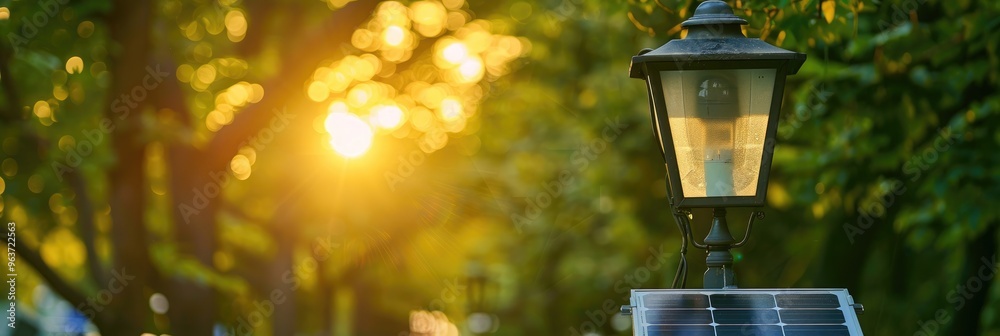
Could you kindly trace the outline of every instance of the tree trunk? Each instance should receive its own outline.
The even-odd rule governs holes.
[[[271,315],[273,335],[294,335],[297,323],[296,317],[298,301],[297,297],[301,289],[301,279],[297,272],[298,268],[309,269],[301,265],[312,262],[308,260],[295,261],[294,256],[295,241],[293,232],[288,232],[293,226],[294,222],[288,212],[275,214],[286,219],[273,221],[270,229],[276,238],[278,251],[272,266],[269,276],[272,289],[266,289],[262,294],[262,299],[270,299],[270,293],[276,290],[281,292],[285,298],[281,304],[275,303],[274,315]],[[289,272],[298,280],[293,282],[287,281],[282,277]],[[302,276],[307,277],[315,275],[304,272]]]
[[[116,45],[111,57],[114,77],[110,88],[108,101],[112,107],[107,116],[115,126],[110,136],[117,163],[109,171],[109,199],[113,229],[111,237],[115,251],[113,273],[118,272],[127,282],[122,291],[113,296],[110,306],[98,314],[113,314],[113,330],[101,330],[107,334],[133,335],[149,331],[150,313],[147,303],[146,287],[154,283],[154,272],[148,252],[148,245],[143,216],[146,202],[145,157],[145,146],[140,140],[141,127],[139,114],[142,107],[141,101],[131,105],[115,101],[122,95],[131,95],[136,88],[142,89],[142,79],[146,74],[149,46],[148,35],[151,12],[147,1],[117,1],[109,22],[111,36]],[[122,107],[129,106],[126,111],[114,110],[115,106]],[[99,288],[111,289],[109,284],[98,284]]]
[[[951,335],[979,335],[982,312],[990,296],[990,289],[996,277],[997,270],[992,262],[997,256],[998,251],[997,226],[995,223],[965,248],[964,266],[962,274],[956,286],[964,289],[953,288],[948,290],[957,290],[957,295],[949,295],[948,299],[953,305],[954,311],[949,312],[954,319],[951,324]]]
[[[223,167],[213,171],[204,166],[204,154],[186,144],[174,144],[170,150],[171,192],[173,196],[175,237],[179,255],[185,258],[192,257],[206,267],[212,267],[217,240],[216,216],[219,208],[218,201],[222,196],[222,191],[232,178]],[[203,279],[196,279],[175,277],[170,279],[170,296],[171,308],[168,312],[171,320],[171,333],[182,335],[205,335],[210,334],[216,319],[217,312],[216,293]]]

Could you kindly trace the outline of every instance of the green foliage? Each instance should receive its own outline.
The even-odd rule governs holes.
[[[282,285],[286,274],[296,277],[294,321],[302,332],[315,332],[330,320],[341,334],[392,333],[406,330],[410,310],[441,309],[463,330],[470,308],[469,274],[483,274],[487,284],[483,310],[498,317],[497,335],[561,335],[593,323],[600,334],[630,335],[594,315],[605,303],[627,304],[628,288],[667,288],[673,278],[680,242],[666,199],[663,163],[651,131],[644,83],[626,76],[631,55],[683,35],[679,25],[698,5],[694,0],[552,0],[538,1],[472,1],[463,7],[489,23],[493,33],[522,37],[528,52],[511,63],[512,72],[470,86],[468,100],[478,108],[462,132],[452,133],[439,151],[420,150],[426,133],[380,134],[366,157],[344,161],[322,143],[324,106],[290,100],[296,126],[254,152],[252,177],[223,185],[212,234],[217,238],[207,262],[192,255],[189,241],[178,240],[177,177],[184,174],[171,159],[178,147],[206,150],[216,132],[205,121],[216,109],[217,95],[242,82],[266,83],[299,66],[311,77],[313,69],[363,51],[342,40],[323,64],[302,64],[273,47],[299,31],[261,29],[261,46],[206,32],[240,2],[157,1],[157,12],[172,26],[152,29],[152,46],[181,64],[171,75],[187,74],[183,90],[165,100],[187,108],[185,116],[159,102],[135,112],[137,138],[102,137],[77,168],[92,201],[98,239],[90,242],[102,266],[114,263],[115,250],[109,203],[120,191],[112,190],[109,173],[126,158],[116,156],[112,141],[130,141],[142,149],[147,185],[129,186],[147,200],[140,225],[148,232],[150,260],[166,280],[187,279],[216,291],[220,324],[229,325]],[[737,258],[737,274],[743,287],[846,287],[868,310],[860,319],[867,335],[914,334],[940,310],[955,318],[941,329],[952,334],[1000,334],[997,311],[1000,295],[994,280],[959,309],[951,292],[977,274],[980,258],[996,255],[1000,191],[1000,95],[997,87],[1000,65],[1000,4],[994,1],[730,0],[749,23],[746,34],[809,56],[786,87],[765,218]],[[110,1],[72,1],[24,43],[3,41],[2,148],[2,215],[23,225],[19,235],[61,273],[84,272],[82,240],[80,193],[52,164],[61,162],[99,126],[115,96],[113,56],[123,52],[104,20],[114,7]],[[10,20],[0,20],[0,35],[21,34],[30,17],[49,14],[31,0],[9,3]],[[273,13],[268,28],[300,19],[306,27],[331,14],[326,4],[313,1],[294,11]],[[432,62],[422,58],[415,71],[383,79],[401,93],[409,82],[434,77],[418,71]],[[689,252],[689,287],[700,287],[703,253]],[[192,74],[204,63],[218,68],[218,80],[197,84]],[[266,92],[264,97],[303,95],[308,81]],[[741,232],[749,210],[730,211],[733,232]],[[707,233],[708,212],[693,213],[696,236]],[[65,277],[89,293],[101,285],[83,276]],[[163,326],[147,312],[132,312],[152,329]],[[66,68],[73,55],[87,60],[80,71]],[[333,243],[331,258],[318,259],[317,247]],[[264,50],[252,57],[240,57],[254,47]],[[317,268],[302,267],[315,258]],[[664,258],[654,269],[647,262]],[[178,120],[196,120],[190,128]]]

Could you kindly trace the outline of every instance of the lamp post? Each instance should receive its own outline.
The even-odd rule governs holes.
[[[690,237],[688,217],[692,208],[713,208],[712,228],[702,244],[690,239],[695,246],[708,251],[704,288],[736,288],[731,248],[742,246],[748,237],[754,220],[764,217],[762,212],[754,212],[742,241],[737,242],[729,231],[726,219],[726,207],[756,207],[764,204],[784,86],[786,76],[796,73],[805,60],[805,55],[773,46],[759,39],[744,37],[741,26],[748,22],[735,15],[727,3],[716,0],[707,0],[698,6],[692,17],[682,23],[682,28],[687,29],[686,38],[672,40],[655,50],[645,49],[633,56],[629,71],[630,77],[646,80],[654,135],[658,138],[667,172],[668,198],[685,240]]]

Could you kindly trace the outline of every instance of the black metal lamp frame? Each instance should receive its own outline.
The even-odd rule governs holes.
[[[736,286],[733,270],[733,258],[729,249],[742,246],[748,241],[753,222],[764,218],[763,212],[757,210],[751,215],[745,235],[738,243],[729,231],[725,215],[727,207],[757,207],[764,206],[786,76],[796,73],[805,60],[805,54],[781,49],[758,39],[745,37],[740,27],[748,22],[734,14],[731,8],[723,1],[709,0],[699,5],[693,16],[681,25],[689,31],[686,38],[673,40],[654,50],[644,49],[631,59],[630,77],[646,80],[649,97],[650,112],[654,135],[658,138],[667,172],[668,199],[682,235],[682,259],[674,280],[674,288],[683,288],[686,282],[686,248],[689,240],[696,248],[708,250],[704,288],[731,288]],[[663,71],[702,70],[721,70],[726,69],[775,69],[775,80],[765,133],[764,145],[756,190],[754,196],[684,197],[674,144],[667,118],[666,100],[671,98],[663,95],[663,85],[659,74]],[[690,211],[694,208],[714,208],[711,230],[702,244],[693,239],[690,227]]]

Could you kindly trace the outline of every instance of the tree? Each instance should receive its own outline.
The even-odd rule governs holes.
[[[410,311],[441,310],[465,332],[469,313],[484,309],[499,322],[496,334],[630,334],[625,320],[602,307],[627,303],[628,289],[669,287],[680,246],[665,199],[662,163],[649,127],[643,82],[627,79],[628,60],[637,51],[684,35],[679,24],[693,13],[697,0],[649,0],[614,3],[587,0],[517,1],[157,1],[153,2],[54,0],[12,3],[0,10],[0,61],[3,215],[18,224],[18,260],[33,269],[19,285],[19,302],[30,307],[25,290],[43,282],[106,334],[205,334],[214,328],[265,333],[394,334],[408,330]],[[749,22],[746,35],[808,54],[806,65],[787,84],[765,220],[756,227],[749,245],[735,252],[742,287],[846,287],[869,311],[860,318],[867,334],[988,334],[998,329],[994,281],[984,273],[997,253],[997,164],[995,157],[998,101],[995,15],[1000,7],[989,2],[811,0],[729,2]],[[469,293],[466,264],[472,262],[489,285],[483,302]],[[701,254],[692,252],[688,287],[700,287]],[[708,214],[695,211],[695,236],[705,235]],[[734,209],[730,223],[750,213]]]
[[[325,60],[336,59],[350,72],[364,70],[345,61],[374,62],[388,82],[380,84],[371,73],[346,79],[353,89],[366,85],[403,89],[409,82],[436,80],[425,75],[438,41],[461,41],[461,35],[487,31],[456,3],[420,2],[408,8],[399,3],[374,1],[329,2],[332,11],[319,4],[251,2],[242,7],[234,2],[206,3],[103,1],[69,3],[54,1],[37,4],[19,3],[9,9],[14,25],[2,59],[7,119],[21,124],[10,145],[27,149],[10,158],[20,163],[22,174],[10,180],[13,188],[25,174],[45,187],[6,193],[17,208],[29,211],[18,221],[56,225],[58,212],[44,208],[45,195],[67,195],[77,220],[72,227],[85,246],[92,287],[100,288],[119,273],[135,279],[106,303],[86,306],[88,293],[53,269],[31,244],[18,245],[18,252],[61,297],[74,304],[103,332],[110,334],[138,334],[154,328],[179,334],[206,334],[220,318],[217,300],[227,277],[217,269],[221,240],[219,218],[227,211],[242,213],[249,210],[227,201],[230,181],[248,178],[247,158],[285,127],[312,128],[308,120],[327,108],[317,104],[330,95],[346,95],[348,87],[326,89],[329,80],[320,76]],[[518,55],[500,55],[480,49],[467,51],[480,62],[454,78],[438,78],[439,87],[463,91],[503,74],[506,61]],[[288,269],[299,238],[294,234],[278,234],[277,257],[260,260],[276,269]],[[275,334],[290,334],[295,326],[294,303],[273,307]],[[359,27],[397,32],[403,40],[359,45]],[[98,251],[99,240],[95,222],[102,207],[112,222],[108,237],[114,253]],[[286,286],[277,273],[240,274],[266,294],[275,286]],[[169,297],[168,324],[157,321],[147,307],[152,291]],[[279,223],[305,220],[279,205],[263,230],[280,232]],[[27,79],[25,71],[54,72],[53,94],[47,94],[49,82]],[[80,38],[97,40],[97,44],[65,45],[67,28],[75,27]],[[453,101],[461,115],[463,104],[473,110],[475,99]],[[94,58],[68,57],[77,54],[87,55],[95,49],[103,50]],[[423,10],[412,25],[407,12]],[[279,187],[271,191],[289,193],[295,190]],[[276,51],[279,62],[266,58]],[[151,220],[150,216],[161,216],[169,220]],[[433,136],[448,136],[439,129]],[[69,59],[62,72],[61,59]],[[280,8],[284,15],[270,15]],[[243,78],[262,82],[252,85]],[[90,98],[102,93],[107,99]],[[290,36],[274,42],[274,36]],[[192,74],[192,64],[201,64]],[[309,113],[287,112],[289,108]]]

